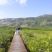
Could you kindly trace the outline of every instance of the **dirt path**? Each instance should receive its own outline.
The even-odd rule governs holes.
[[[9,52],[27,52],[26,48],[25,47],[21,38],[18,31],[16,31],[14,36],[10,47],[8,51]]]

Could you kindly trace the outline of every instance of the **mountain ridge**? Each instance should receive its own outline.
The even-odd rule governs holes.
[[[52,26],[52,15],[42,15],[37,17],[33,17],[21,18],[10,18],[4,19],[0,19],[0,26],[18,26],[19,25],[23,27],[32,27],[41,26],[39,27],[46,26]]]

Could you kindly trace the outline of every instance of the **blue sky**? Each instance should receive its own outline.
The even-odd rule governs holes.
[[[29,17],[35,17],[41,15],[48,14],[52,14],[52,0],[0,0],[0,19],[5,18],[15,18],[24,17],[22,18]]]

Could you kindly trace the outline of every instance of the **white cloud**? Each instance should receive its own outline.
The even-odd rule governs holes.
[[[8,0],[0,0],[0,5],[4,5],[8,3]]]
[[[28,0],[16,0],[17,3],[18,1],[20,5],[26,5],[27,1]]]
[[[0,5],[6,5],[6,4],[10,3],[9,4],[12,3],[14,0],[0,0]],[[18,2],[20,5],[26,5],[27,2],[27,0],[15,0],[16,2]],[[9,3],[9,2],[11,2]]]

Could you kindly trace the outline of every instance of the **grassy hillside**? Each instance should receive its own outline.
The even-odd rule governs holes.
[[[22,29],[21,33],[23,34],[21,35],[24,41],[24,42],[27,46],[27,47],[30,51],[31,52],[52,52],[52,30],[48,30],[44,29],[45,30],[35,29]]]
[[[0,20],[0,26],[18,26],[19,25],[23,27],[52,27],[52,15],[41,15],[43,16],[33,17],[21,18],[9,18]]]

